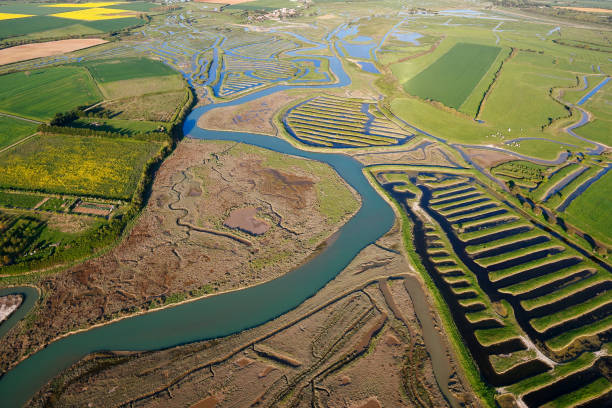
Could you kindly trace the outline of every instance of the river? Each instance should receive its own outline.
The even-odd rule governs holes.
[[[12,407],[22,406],[42,387],[55,376],[90,353],[108,350],[153,350],[225,336],[260,325],[291,310],[313,295],[345,268],[362,249],[374,242],[391,228],[395,219],[394,213],[387,202],[370,185],[363,173],[363,165],[347,155],[303,151],[278,138],[249,133],[209,131],[197,127],[197,120],[208,111],[224,106],[234,106],[275,92],[303,86],[291,85],[278,85],[228,102],[196,108],[188,117],[184,125],[184,132],[188,137],[211,140],[226,140],[244,143],[300,157],[317,160],[329,164],[359,193],[362,199],[361,209],[337,232],[337,238],[315,257],[284,276],[253,287],[208,297],[161,310],[125,319],[62,338],[24,360],[0,379],[0,392],[3,406]],[[331,69],[338,80],[335,84],[317,85],[316,88],[337,87],[350,84],[350,79],[346,74],[338,57],[325,57],[329,60]]]

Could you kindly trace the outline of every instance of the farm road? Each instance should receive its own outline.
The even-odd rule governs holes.
[[[44,123],[43,122],[35,120],[22,117],[15,115],[4,113],[0,112],[0,116],[3,116],[12,118],[28,122],[33,123],[40,124]]]

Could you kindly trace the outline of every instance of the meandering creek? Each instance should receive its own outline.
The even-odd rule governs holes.
[[[188,117],[184,125],[184,133],[190,137],[209,140],[223,140],[249,144],[287,154],[320,161],[331,165],[362,197],[362,208],[336,233],[336,239],[306,263],[280,278],[253,287],[208,297],[161,310],[124,319],[113,323],[70,335],[52,343],[20,363],[0,379],[0,391],[3,406],[15,407],[24,405],[37,391],[56,375],[90,353],[108,350],[149,350],[166,348],[188,343],[226,336],[260,325],[293,309],[312,296],[343,270],[362,249],[374,242],[391,228],[395,219],[394,213],[389,205],[370,185],[363,173],[363,165],[347,155],[303,151],[278,138],[249,133],[213,131],[198,128],[196,124],[199,118],[210,110],[226,106],[236,106],[269,94],[303,86],[295,85],[277,85],[227,102],[208,105],[195,109]],[[337,79],[335,84],[309,85],[310,88],[342,87],[351,83],[338,57],[318,56],[329,60],[330,68]],[[446,355],[436,348],[430,351],[435,366],[443,367]],[[440,384],[444,394],[454,402],[446,384]],[[16,313],[24,314],[30,309],[22,307]],[[303,39],[319,48],[326,46]],[[422,290],[418,285],[411,285],[413,291]],[[217,78],[216,72],[210,72],[208,77]],[[218,64],[212,64],[212,70],[217,69]],[[36,299],[30,296],[32,302]]]

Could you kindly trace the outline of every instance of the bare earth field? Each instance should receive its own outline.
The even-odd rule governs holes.
[[[0,50],[0,65],[8,64],[32,59],[57,55],[82,49],[106,43],[108,41],[98,38],[88,38],[84,39],[70,39],[21,45]]]
[[[481,149],[469,148],[464,151],[469,155],[471,159],[479,165],[486,168],[495,166],[507,161],[515,160],[517,158],[515,156],[502,152],[489,150],[485,149]]]
[[[597,13],[612,13],[612,9],[595,8],[581,7],[555,7],[561,9],[566,9],[576,11],[586,12]]]
[[[302,262],[358,209],[358,201],[332,169],[316,162],[318,176],[308,171],[312,162],[237,144],[184,140],[163,164],[156,177],[147,206],[129,234],[120,245],[102,256],[53,275],[43,277],[39,283],[44,300],[27,326],[22,322],[4,338],[0,350],[3,372],[29,350],[38,348],[64,333],[165,304],[170,296],[185,298],[257,284],[285,274]],[[353,199],[351,212],[335,218],[333,222],[319,210],[318,177],[324,177],[329,188],[344,192]],[[264,220],[270,228],[264,233],[257,236],[223,226],[223,222],[234,209],[254,207],[258,219]],[[275,160],[280,163],[295,163],[280,169],[266,165],[266,160]]]
[[[425,347],[422,330],[416,315],[406,281],[414,278],[404,257],[398,250],[401,246],[401,234],[397,224],[388,234],[362,251],[342,273],[314,296],[292,311],[259,327],[225,338],[181,346],[166,350],[137,353],[105,353],[91,356],[74,365],[51,386],[46,387],[31,402],[30,406],[42,406],[51,399],[59,406],[85,406],[92,401],[103,406],[169,407],[215,408],[243,406],[285,406],[306,407],[317,406],[366,408],[428,406],[442,407],[448,405],[439,388],[450,388],[451,395],[468,406],[474,406],[456,373],[454,363],[447,350],[437,355],[430,355]],[[434,364],[445,366],[449,373],[446,381],[438,382],[432,373]],[[435,329],[433,336],[441,336]]]

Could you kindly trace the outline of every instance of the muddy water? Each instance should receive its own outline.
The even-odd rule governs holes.
[[[0,289],[0,296],[4,296],[14,294],[19,294],[23,296],[23,301],[17,310],[10,315],[8,319],[0,324],[0,339],[20,320],[31,310],[39,296],[38,290],[32,287],[16,287]]]
[[[453,373],[449,364],[447,353],[447,347],[441,335],[437,330],[430,313],[429,306],[426,295],[420,283],[416,277],[408,277],[404,279],[404,285],[409,294],[413,304],[414,309],[422,329],[423,336],[427,350],[430,356],[436,380],[442,392],[449,403],[452,407],[456,407],[460,406],[459,402],[448,388],[448,383],[450,378]]]

